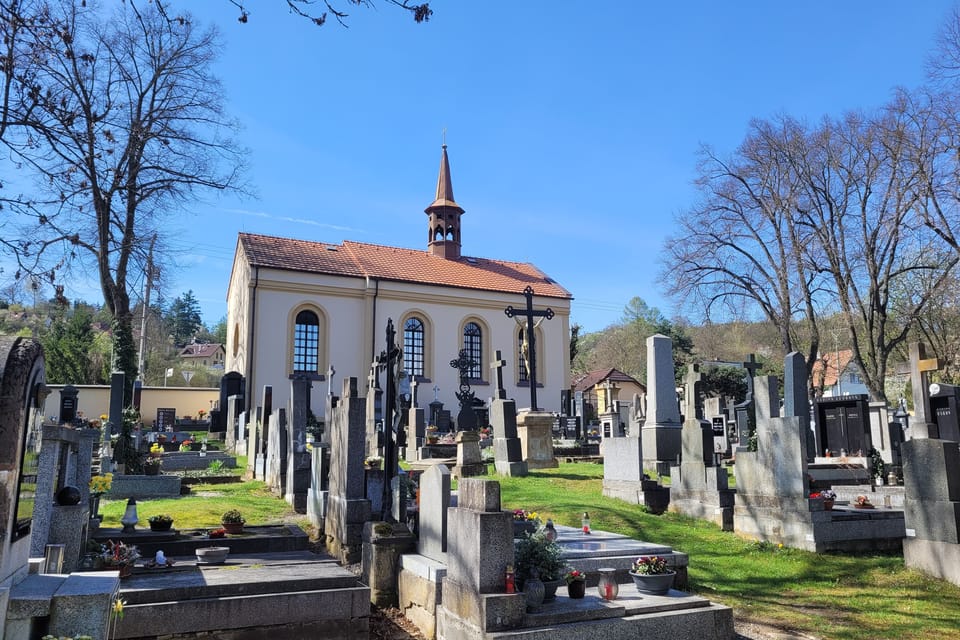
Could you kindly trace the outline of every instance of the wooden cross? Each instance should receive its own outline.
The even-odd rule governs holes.
[[[495,350],[495,360],[491,363],[490,368],[493,369],[496,381],[496,385],[495,397],[498,399],[506,399],[506,393],[503,384],[503,369],[506,365],[506,361],[502,358],[502,354],[501,350]]]
[[[533,299],[534,291],[529,285],[523,290],[526,300],[526,309],[522,311],[515,310],[510,304],[505,310],[506,317],[524,316],[526,320],[525,338],[529,346],[529,364],[528,371],[531,401],[531,411],[537,411],[536,388],[537,384],[536,369],[536,347],[534,317],[541,317],[548,320],[555,316],[553,309],[533,310]]]
[[[940,361],[936,358],[927,359],[925,346],[922,342],[910,343],[910,370],[914,409],[914,415],[910,425],[925,424],[931,421],[932,414],[930,403],[928,373],[940,369]]]

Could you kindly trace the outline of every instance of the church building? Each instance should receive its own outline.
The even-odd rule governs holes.
[[[447,150],[443,147],[435,200],[427,207],[427,241],[425,251],[347,241],[341,244],[240,233],[228,289],[226,370],[239,372],[246,378],[246,409],[255,409],[265,385],[273,386],[273,407],[288,407],[293,374],[316,375],[310,403],[315,415],[322,416],[328,383],[318,381],[332,366],[336,373],[331,392],[340,395],[343,377],[357,377],[364,396],[372,362],[386,347],[385,330],[388,318],[393,320],[406,371],[417,380],[418,405],[424,407],[436,398],[456,416],[458,408],[459,372],[450,365],[464,348],[474,363],[468,375],[477,399],[493,397],[496,385],[495,352],[499,349],[506,364],[502,370],[505,391],[521,408],[530,406],[529,374],[523,358],[526,302],[524,288],[532,288],[534,310],[553,309],[551,319],[540,317],[535,332],[537,403],[542,411],[561,411],[561,392],[570,387],[569,336],[570,293],[532,264],[461,255],[463,209],[454,200]],[[511,319],[504,311],[511,305],[518,314]]]

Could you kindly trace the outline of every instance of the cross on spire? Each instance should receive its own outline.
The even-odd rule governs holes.
[[[505,310],[506,317],[526,316],[525,342],[529,345],[529,364],[528,368],[531,402],[531,411],[537,411],[536,384],[537,386],[536,367],[535,327],[534,320],[535,316],[548,320],[555,316],[553,309],[533,310],[533,300],[534,290],[528,285],[523,291],[526,301],[526,309],[522,311],[515,310],[511,304]]]

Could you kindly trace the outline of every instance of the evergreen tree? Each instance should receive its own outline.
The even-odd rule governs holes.
[[[176,298],[171,305],[169,315],[172,326],[172,333],[176,347],[183,346],[191,340],[203,326],[199,304],[190,289],[189,291]]]
[[[71,313],[58,313],[54,316],[48,332],[40,339],[44,349],[48,382],[59,384],[94,384],[100,381],[91,363],[90,355],[94,350],[95,334],[91,325],[93,315],[88,309],[79,306]]]

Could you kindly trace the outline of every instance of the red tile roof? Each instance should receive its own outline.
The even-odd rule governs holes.
[[[454,260],[434,256],[425,251],[346,241],[341,245],[252,234],[240,233],[239,241],[250,264],[266,268],[357,277],[370,277],[394,281],[513,293],[521,293],[526,286],[531,286],[537,296],[571,299],[571,294],[532,264],[463,256]]]
[[[821,353],[820,358],[814,361],[812,367],[812,380],[818,385],[822,375],[824,388],[836,385],[838,380],[838,371],[842,373],[850,365],[853,358],[853,351],[850,349]]]
[[[193,343],[184,347],[180,353],[180,357],[211,357],[223,346],[218,343]]]

